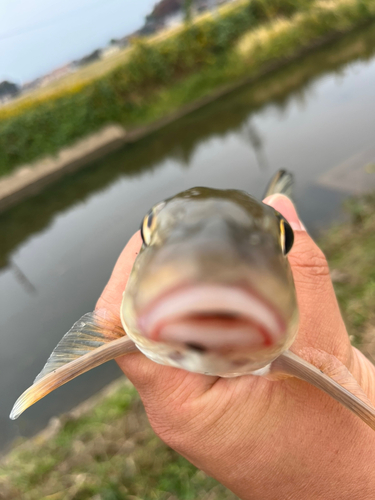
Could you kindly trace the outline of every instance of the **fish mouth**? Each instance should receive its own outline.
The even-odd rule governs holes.
[[[142,311],[138,318],[138,326],[142,334],[154,341],[175,343],[182,344],[197,351],[227,351],[243,349],[252,350],[274,346],[279,342],[286,330],[286,324],[272,305],[249,288],[225,285],[207,284],[192,286],[186,286],[170,291],[157,299]]]

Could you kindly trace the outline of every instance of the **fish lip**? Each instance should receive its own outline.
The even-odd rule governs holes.
[[[242,347],[255,348],[272,346],[279,342],[286,329],[286,324],[276,308],[249,286],[238,285],[211,284],[186,284],[173,288],[157,298],[140,311],[138,318],[138,328],[143,335],[154,341],[172,341],[185,344],[199,344],[198,338],[209,349],[216,350]],[[171,334],[171,324],[178,324],[178,329]],[[223,313],[227,315],[227,319],[222,318]],[[226,334],[231,330],[230,337]],[[233,317],[232,323],[229,317]],[[214,331],[215,335],[209,335]]]

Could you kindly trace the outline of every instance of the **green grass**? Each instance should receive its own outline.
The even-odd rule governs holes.
[[[62,417],[59,430],[53,434],[35,438],[15,449],[0,466],[0,498],[8,499],[39,500],[45,499],[56,500],[118,500],[122,499],[159,500],[233,500],[237,498],[214,480],[207,476],[165,445],[155,436],[148,423],[143,407],[135,390],[127,381],[121,381],[111,393],[102,397],[94,407],[77,417]]]
[[[247,78],[256,78],[270,68],[271,64],[284,62],[329,35],[343,33],[375,18],[375,0],[328,0],[324,1],[300,0],[249,0],[229,7],[216,17],[206,16],[198,22],[179,30],[172,36],[138,41],[121,64],[103,75],[67,86],[58,87],[58,91],[20,101],[13,106],[6,106],[0,110],[0,175],[7,174],[20,164],[28,163],[45,156],[55,154],[62,148],[110,123],[117,123],[129,130],[152,123],[199,99],[210,95],[224,86],[238,83]]]
[[[323,235],[320,241],[320,245],[327,257],[332,273],[336,294],[350,335],[353,343],[375,362],[375,311],[374,307],[375,301],[375,193],[350,199],[346,204],[346,210],[349,216],[349,220],[332,228]]]

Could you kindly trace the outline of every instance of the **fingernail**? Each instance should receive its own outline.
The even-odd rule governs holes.
[[[276,210],[282,214],[289,223],[293,230],[300,231],[306,231],[305,227],[299,218],[296,210],[291,200],[287,196],[280,194],[274,194],[264,199],[263,202],[268,205],[273,207]]]

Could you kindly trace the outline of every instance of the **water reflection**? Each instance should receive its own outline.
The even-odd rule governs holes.
[[[241,131],[241,134],[246,142],[250,143],[251,146],[254,152],[259,169],[264,171],[268,170],[269,165],[267,159],[265,152],[263,139],[256,127],[251,121],[251,119],[246,123],[245,123]]]
[[[141,141],[130,145],[81,171],[66,177],[40,194],[0,215],[1,242],[0,257],[1,323],[0,382],[2,445],[17,434],[28,435],[44,425],[50,416],[70,408],[118,375],[119,371],[114,363],[106,364],[63,387],[25,413],[17,423],[11,423],[7,417],[14,400],[33,379],[58,341],[80,315],[92,309],[124,244],[137,228],[144,214],[153,203],[176,192],[195,185],[207,185],[220,188],[242,188],[259,197],[273,172],[282,167],[295,171],[297,182],[297,202],[302,218],[310,229],[321,226],[338,213],[340,201],[347,195],[317,186],[315,181],[323,173],[372,144],[375,125],[375,26],[372,26],[297,62],[254,85],[245,87],[186,117]]]
[[[11,269],[16,280],[23,288],[25,292],[30,294],[34,294],[38,293],[36,288],[27,277],[17,264],[13,261],[11,261],[9,265],[10,270]]]

